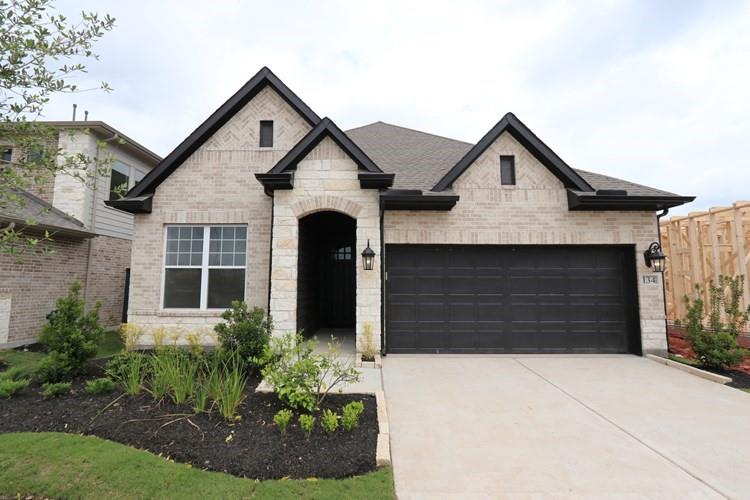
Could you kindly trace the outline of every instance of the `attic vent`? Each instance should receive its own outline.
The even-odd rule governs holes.
[[[611,189],[600,189],[596,191],[596,195],[601,196],[624,196],[628,195],[626,190]]]

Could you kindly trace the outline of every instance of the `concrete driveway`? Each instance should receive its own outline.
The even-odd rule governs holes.
[[[388,355],[384,360],[383,377],[389,416],[392,453],[397,494],[401,500],[423,498],[542,498],[557,497],[680,498],[750,498],[750,395],[636,356],[424,356]]]

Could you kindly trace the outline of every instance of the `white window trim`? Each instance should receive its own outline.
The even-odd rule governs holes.
[[[163,229],[163,247],[162,270],[160,301],[160,311],[175,312],[206,311],[223,311],[227,308],[207,308],[208,288],[208,279],[209,269],[245,269],[245,285],[243,289],[242,301],[246,300],[247,278],[247,263],[249,247],[249,233],[247,224],[166,224]],[[200,308],[170,308],[164,307],[165,301],[165,291],[166,269],[201,269],[201,277]],[[246,229],[245,248],[245,265],[241,266],[231,266],[209,265],[210,229],[213,227],[243,227]],[[168,241],[167,232],[170,227],[203,227],[202,266],[186,265],[166,265],[167,253],[167,245]]]

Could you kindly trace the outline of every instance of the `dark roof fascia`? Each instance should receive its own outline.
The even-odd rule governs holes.
[[[109,207],[133,214],[147,213],[151,213],[152,207],[153,194],[147,194],[149,195],[134,197],[126,197],[116,200],[105,200],[105,205]]]
[[[255,176],[258,181],[264,186],[265,193],[268,195],[272,195],[273,191],[277,190],[288,190],[293,189],[293,172],[286,172],[284,173],[256,173]]]
[[[507,113],[476,145],[469,150],[463,158],[450,170],[445,175],[432,189],[432,191],[443,191],[451,187],[454,181],[495,142],[502,133],[507,131],[555,175],[566,187],[583,191],[593,191],[594,189],[577,173],[558,156],[512,113]]]
[[[42,223],[30,225],[25,221],[17,218],[0,215],[0,221],[7,223],[12,223],[22,228],[18,231],[42,234],[46,231],[53,235],[60,235],[76,239],[84,239],[96,237],[97,234],[84,230],[78,230]]]
[[[125,197],[134,197],[154,192],[156,188],[161,183],[223,125],[264,88],[269,85],[313,127],[320,122],[320,118],[269,69],[265,66],[196,129],[179,145],[137,185]]]
[[[357,175],[360,182],[360,187],[363,189],[386,189],[392,186],[396,175],[392,173],[383,173],[361,172]]]
[[[282,158],[268,173],[280,173],[296,169],[298,163],[318,145],[325,137],[329,137],[351,157],[361,170],[373,173],[384,173],[330,118],[325,117]]]
[[[570,190],[567,191],[569,211],[583,211],[587,210],[598,211],[653,211],[671,208],[685,204],[693,201],[696,197],[686,196],[640,196],[618,195],[600,195],[584,193],[580,193]]]
[[[449,211],[455,206],[459,199],[459,196],[454,194],[440,194],[424,195],[421,191],[407,190],[400,191],[396,190],[393,191],[389,190],[384,192],[380,195],[380,202],[383,210],[413,210],[420,211],[424,210],[437,211]]]

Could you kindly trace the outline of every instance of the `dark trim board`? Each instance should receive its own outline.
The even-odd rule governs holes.
[[[671,196],[633,196],[625,194],[620,194],[582,193],[568,190],[567,194],[569,211],[584,211],[588,210],[597,211],[611,211],[615,210],[624,211],[654,211],[667,209],[692,202],[695,198],[691,196],[687,197]]]
[[[386,281],[385,304],[386,352],[393,353],[641,353],[640,321],[637,286],[635,245],[385,245]]]

